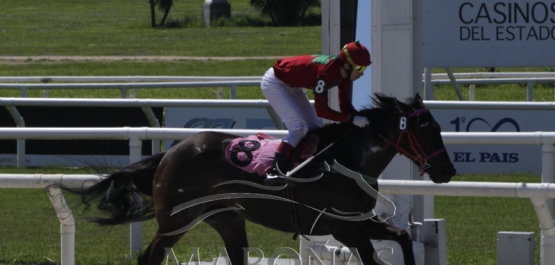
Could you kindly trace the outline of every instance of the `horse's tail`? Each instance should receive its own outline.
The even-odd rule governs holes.
[[[142,194],[152,196],[152,185],[155,172],[165,153],[163,152],[149,157],[135,163],[126,166],[121,169],[111,173],[99,182],[87,188],[79,188],[56,185],[64,190],[81,195],[81,202],[86,205],[86,211],[94,201],[98,200],[97,209],[105,215],[101,217],[92,217],[87,219],[100,225],[116,225],[147,220],[154,218],[154,205],[152,199],[143,198]]]

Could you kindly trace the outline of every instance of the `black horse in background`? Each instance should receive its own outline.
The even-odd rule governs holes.
[[[147,248],[138,258],[138,264],[160,264],[165,258],[165,248],[170,248],[195,224],[202,221],[214,228],[222,238],[230,261],[234,264],[242,264],[245,260],[243,249],[248,246],[245,224],[245,219],[279,231],[309,235],[330,235],[350,248],[356,248],[363,264],[378,264],[374,258],[374,249],[370,240],[394,240],[400,244],[406,264],[415,264],[411,239],[407,232],[373,216],[372,211],[376,203],[376,193],[368,192],[378,190],[377,179],[396,154],[403,154],[412,160],[436,183],[448,183],[456,172],[442,141],[440,128],[418,94],[404,102],[382,94],[375,94],[373,98],[374,108],[362,110],[359,115],[365,115],[371,122],[370,127],[358,128],[351,124],[331,124],[310,132],[319,136],[318,149],[322,151],[292,177],[311,181],[296,182],[293,188],[268,187],[263,185],[263,177],[243,171],[227,162],[224,153],[225,148],[236,135],[207,131],[196,134],[182,141],[165,152],[154,155],[109,174],[106,178],[89,188],[61,187],[66,190],[82,195],[82,201],[87,205],[96,204],[98,209],[107,215],[92,220],[101,225],[116,225],[156,218],[159,226],[155,236]],[[136,200],[141,194],[153,199],[142,201]],[[296,218],[291,218],[291,209],[295,209]]]

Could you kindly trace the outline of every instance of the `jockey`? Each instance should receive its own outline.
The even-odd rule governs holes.
[[[297,144],[304,138],[308,131],[319,127],[318,117],[334,121],[353,124],[359,127],[369,126],[369,120],[365,117],[356,115],[357,111],[352,104],[352,82],[362,76],[366,68],[372,63],[369,52],[366,47],[357,41],[345,45],[337,56],[323,55],[304,55],[280,59],[266,72],[261,81],[262,92],[276,113],[284,122],[289,132],[279,145],[275,154],[274,165],[266,174],[265,185],[281,185],[285,182],[283,176],[288,169],[289,161]],[[338,92],[340,112],[334,110],[328,106],[328,89],[338,85]],[[315,108],[312,107],[305,93],[304,88],[314,90]]]

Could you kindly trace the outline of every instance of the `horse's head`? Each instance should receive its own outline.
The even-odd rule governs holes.
[[[456,173],[454,166],[449,157],[444,145],[441,135],[441,128],[430,112],[424,105],[422,99],[418,94],[404,103],[392,97],[388,97],[382,94],[376,94],[374,98],[374,103],[379,106],[391,109],[396,113],[396,128],[383,138],[396,148],[398,152],[403,154],[419,165],[422,174],[426,172],[435,183],[448,183]]]

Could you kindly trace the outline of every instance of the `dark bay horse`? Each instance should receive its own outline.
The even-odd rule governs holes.
[[[311,159],[307,166],[295,173],[292,177],[314,181],[296,183],[293,188],[280,189],[263,185],[263,177],[245,172],[227,162],[224,153],[226,146],[238,136],[208,131],[196,134],[174,146],[166,152],[157,154],[113,172],[97,184],[85,189],[66,187],[61,188],[80,194],[84,203],[88,205],[96,203],[98,209],[107,215],[92,220],[102,225],[114,225],[156,218],[159,226],[156,234],[148,247],[138,258],[138,264],[160,264],[165,258],[165,248],[171,248],[195,224],[202,221],[214,228],[222,238],[231,264],[242,264],[244,260],[243,248],[248,247],[245,225],[245,219],[279,231],[307,235],[331,235],[348,247],[356,248],[363,264],[378,264],[374,258],[374,249],[370,240],[394,240],[400,244],[406,264],[415,264],[410,235],[402,229],[394,227],[370,214],[375,206],[376,197],[360,186],[360,181],[346,176],[339,170],[330,169],[328,165],[339,165],[356,175],[362,176],[369,187],[378,190],[377,179],[396,154],[403,154],[415,162],[436,183],[448,183],[456,172],[442,141],[440,128],[418,94],[404,102],[382,94],[375,94],[373,98],[374,107],[359,112],[371,121],[370,127],[358,128],[351,124],[331,124],[310,132],[319,136],[317,151],[327,149]],[[140,202],[136,199],[141,195],[153,199]],[[296,218],[291,218],[291,205],[295,205]],[[320,174],[318,178],[313,178],[315,171]]]

